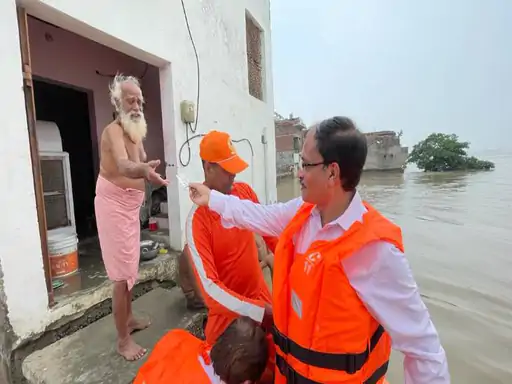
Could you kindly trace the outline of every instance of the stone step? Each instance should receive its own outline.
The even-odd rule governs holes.
[[[130,384],[144,360],[133,362],[128,362],[116,354],[116,333],[113,318],[109,315],[90,325],[60,340],[41,350],[34,352],[25,359],[22,365],[23,374],[30,384]],[[162,288],[157,288],[134,301],[133,306],[135,314],[151,317],[152,325],[147,329],[134,334],[134,339],[141,345],[151,349],[159,339],[171,329],[176,328],[183,328],[191,330],[196,334],[199,332],[205,315],[201,312],[193,312],[186,309],[186,301],[180,289],[175,287],[170,290]]]

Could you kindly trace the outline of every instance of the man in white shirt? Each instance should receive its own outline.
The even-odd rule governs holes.
[[[402,249],[400,229],[384,218],[362,200],[356,189],[366,160],[367,152],[366,139],[350,119],[343,117],[335,117],[323,121],[307,133],[301,155],[302,161],[299,177],[302,197],[283,203],[265,206],[231,196],[217,193],[198,183],[190,183],[190,197],[197,205],[206,205],[222,217],[222,224],[227,227],[238,226],[266,236],[281,236],[275,255],[274,286],[280,272],[288,289],[293,282],[288,280],[286,267],[279,268],[278,263],[286,257],[282,240],[306,209],[310,209],[303,223],[292,235],[295,257],[305,253],[319,241],[331,242],[366,226],[369,217],[379,217],[375,222],[389,228],[388,233],[399,233],[394,241],[387,241],[387,235],[377,236],[377,241],[365,243],[348,257],[341,258],[340,288],[346,280],[375,324],[384,330],[383,344],[389,337],[393,348],[404,354],[405,384],[449,384],[450,380],[446,355],[426,307],[421,298],[415,281]],[[331,350],[321,351],[297,341],[302,336],[290,333],[296,332],[288,326],[278,325],[300,320],[304,303],[292,289],[290,301],[295,317],[289,319],[277,314],[283,301],[277,302],[274,294],[274,318],[277,328],[287,328],[289,334],[276,333],[287,341],[279,352],[281,356],[276,373],[276,383],[289,382],[292,374],[297,382],[321,382],[326,379],[325,372],[343,378],[344,382],[351,383],[372,382],[382,384],[387,367],[387,360],[378,370],[377,379],[362,377],[367,370],[364,366],[376,353],[389,358],[389,352],[372,352],[375,346],[371,344],[363,362],[350,369],[340,363],[342,357],[338,351]],[[322,366],[322,351],[328,355],[337,354],[339,367]],[[318,298],[319,305],[330,305],[329,301],[337,299],[336,289],[333,285],[329,299]],[[295,355],[289,346],[290,342],[302,351]],[[297,284],[306,284],[308,280],[303,278]],[[375,340],[368,335],[368,345]],[[279,374],[286,378],[279,381]]]

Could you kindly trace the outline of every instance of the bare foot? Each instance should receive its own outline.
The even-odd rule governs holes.
[[[128,321],[128,327],[130,335],[131,333],[146,329],[150,326],[151,322],[149,319],[138,319],[132,318],[132,319]]]
[[[129,361],[135,361],[141,359],[146,353],[148,350],[138,345],[131,337],[126,338],[126,339],[118,341],[117,350],[120,355]]]

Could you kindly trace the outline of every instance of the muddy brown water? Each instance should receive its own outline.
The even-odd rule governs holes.
[[[448,355],[452,384],[497,384],[512,383],[512,153],[485,157],[496,163],[496,170],[489,172],[458,172],[438,174],[429,174],[410,169],[403,173],[370,173],[364,175],[359,189],[362,196],[388,217],[402,227],[407,255],[424,299],[441,337],[441,341]],[[300,195],[298,183],[293,177],[278,180],[278,197],[281,202]],[[388,379],[391,384],[403,382],[402,355],[394,352]]]

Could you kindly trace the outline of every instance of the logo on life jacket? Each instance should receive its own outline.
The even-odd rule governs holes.
[[[314,252],[309,255],[305,258],[304,267],[304,272],[307,276],[311,272],[314,266],[322,259],[322,255],[318,252]]]

